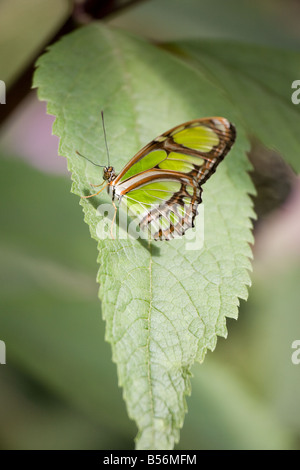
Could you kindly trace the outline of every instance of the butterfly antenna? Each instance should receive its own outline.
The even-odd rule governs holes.
[[[80,152],[76,150],[76,153],[83,158],[87,160],[94,165],[99,167],[103,167],[102,168],[106,166],[102,165],[100,165],[95,163],[85,156],[80,153]]]
[[[108,166],[110,166],[110,157],[108,147],[106,135],[106,133],[104,119],[104,114],[103,110],[101,110],[101,114],[103,130],[105,142],[107,154],[108,160]]]

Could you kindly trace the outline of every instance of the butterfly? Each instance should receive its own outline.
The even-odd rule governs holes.
[[[81,197],[86,198],[96,196],[106,188],[111,197],[115,210],[112,227],[115,219],[117,208],[114,201],[118,201],[119,207],[127,209],[131,215],[137,217],[140,228],[148,233],[155,240],[167,240],[183,236],[186,230],[193,227],[198,205],[202,202],[202,186],[209,179],[231,148],[236,138],[235,126],[224,117],[208,117],[189,121],[177,126],[158,136],[134,155],[118,174],[110,163],[106,166],[96,165],[103,167],[103,183],[94,187],[105,186],[96,193]],[[106,147],[109,163],[109,155],[105,131],[103,112],[102,121]]]

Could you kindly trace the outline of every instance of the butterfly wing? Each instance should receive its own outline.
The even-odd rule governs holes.
[[[130,212],[139,218],[139,224],[142,229],[150,231],[154,239],[168,239],[183,235],[187,229],[194,226],[194,220],[197,214],[197,207],[201,202],[202,185],[214,172],[217,166],[229,151],[234,142],[236,134],[235,128],[226,118],[213,117],[191,121],[175,127],[153,140],[132,158],[112,183],[114,196],[115,192],[120,201],[127,206]]]
[[[198,205],[201,201],[202,188],[194,183],[193,178],[175,171],[165,170],[160,170],[155,168],[141,173],[127,180],[121,184],[120,205],[126,205],[130,213],[139,219],[139,224],[142,229],[148,231],[152,238],[157,239],[169,239],[175,236],[182,236],[187,228],[192,227]]]

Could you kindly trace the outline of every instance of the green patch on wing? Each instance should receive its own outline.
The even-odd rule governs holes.
[[[167,153],[163,150],[154,150],[145,155],[139,160],[129,168],[129,170],[125,173],[121,179],[121,181],[124,181],[129,178],[143,171],[145,171],[151,169],[157,165],[161,162],[167,157]]]
[[[202,165],[204,162],[205,161],[201,158],[197,156],[195,156],[184,154],[177,152],[170,152],[167,158],[169,160],[179,160],[188,163],[193,164],[198,166],[202,166]]]
[[[130,191],[121,199],[121,203],[126,205],[130,215],[137,218],[141,221],[152,210],[158,211],[159,217],[151,220],[147,226],[150,237],[151,237],[160,229],[164,230],[170,227],[170,224],[179,223],[179,218],[169,207],[166,203],[181,187],[181,183],[176,181],[170,181],[158,181],[149,183],[142,186],[141,188]],[[182,218],[184,211],[179,213]]]
[[[207,127],[203,126],[198,126],[194,127],[190,127],[180,131],[173,134],[173,139],[176,143],[192,149],[197,150],[204,152],[208,152],[212,150],[213,147],[219,144],[219,139],[216,133],[211,129]]]
[[[168,158],[162,162],[158,165],[160,169],[170,170],[179,172],[188,173],[194,169],[194,168],[193,164],[178,160],[172,160]]]
[[[170,222],[174,225],[178,223],[180,219],[179,218],[177,214],[174,213],[176,212],[171,211],[170,214]]]
[[[162,181],[158,182],[154,182],[147,184],[143,185],[141,188],[130,191],[126,194],[125,199],[134,202],[146,204],[148,205],[159,204],[170,199],[175,192],[179,191],[181,184],[180,182],[172,181]]]

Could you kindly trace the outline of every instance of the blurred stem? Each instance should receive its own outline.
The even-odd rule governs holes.
[[[29,92],[31,88],[35,62],[45,49],[65,35],[76,29],[80,25],[88,23],[96,19],[99,20],[107,17],[144,0],[130,0],[126,1],[118,0],[85,0],[81,2],[72,1],[73,7],[70,15],[63,25],[46,44],[42,43],[39,51],[36,56],[26,67],[15,82],[10,87],[7,91],[6,105],[1,108],[0,121],[0,125],[2,124]]]

